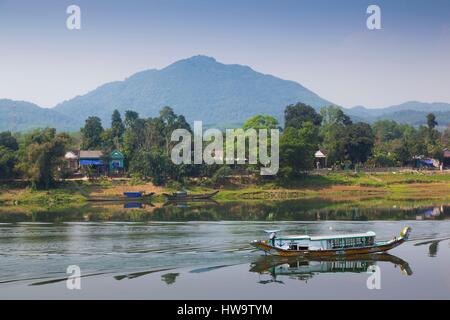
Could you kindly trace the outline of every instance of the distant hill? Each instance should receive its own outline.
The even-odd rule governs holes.
[[[210,57],[202,56],[195,56],[188,59],[178,61],[160,70],[150,70],[139,72],[122,81],[107,83],[86,94],[61,103],[51,109],[45,109],[31,103],[8,100],[0,100],[0,130],[24,131],[33,128],[51,126],[61,130],[74,131],[83,126],[86,118],[90,116],[100,116],[105,127],[109,126],[112,112],[115,108],[123,113],[127,110],[135,110],[143,117],[157,116],[160,109],[165,106],[171,106],[176,113],[183,114],[189,121],[202,120],[206,128],[212,126],[222,128],[241,125],[247,118],[256,114],[268,114],[277,117],[282,124],[284,108],[289,104],[301,102],[311,105],[317,110],[332,103],[322,98],[300,84],[257,72],[247,66],[223,64]],[[450,104],[442,103],[426,103],[412,101],[399,105],[374,109],[361,106],[342,109],[356,121],[374,122],[383,118],[416,125],[426,124],[426,113],[435,112],[439,126],[446,126],[450,121]]]
[[[128,110],[135,110],[143,116],[156,116],[161,108],[168,105],[172,107],[176,113],[183,114],[189,121],[202,120],[205,124],[222,123],[242,123],[249,117],[256,114],[272,114],[281,120],[286,105],[301,101],[318,109],[330,103],[296,82],[283,80],[270,75],[265,75],[257,72],[246,66],[221,64],[212,58],[203,56],[196,56],[191,58],[179,61],[161,70],[151,70],[140,72],[122,81],[106,84],[87,94],[62,103],[56,106],[55,110],[65,115],[73,116],[76,109],[76,116],[82,119],[92,115],[98,116],[109,123],[112,111],[117,108],[121,112]]]
[[[79,127],[76,119],[72,117],[61,114],[55,110],[43,108],[31,103],[20,101],[16,101],[5,99],[0,99],[0,131],[25,131],[34,128],[44,128],[48,126],[57,128],[61,130],[72,130],[75,128]]]
[[[388,113],[380,116],[375,120],[393,120],[399,123],[404,123],[414,125],[412,126],[426,125],[426,118],[430,111],[419,111],[407,110],[397,111],[398,112]],[[450,111],[433,111],[436,117],[438,123],[438,127],[443,128],[447,127],[450,122]]]
[[[345,112],[356,119],[372,123],[378,120],[393,120],[400,123],[405,123],[417,126],[426,124],[426,118],[427,114],[432,113],[436,114],[437,121],[440,127],[446,127],[450,122],[450,104],[446,103],[426,103],[414,101],[410,101],[402,104],[383,108],[366,108],[362,106],[346,109]]]

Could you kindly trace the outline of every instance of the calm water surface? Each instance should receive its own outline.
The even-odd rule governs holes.
[[[303,212],[298,221],[275,221],[257,216],[251,221],[234,221],[215,214],[209,221],[189,221],[189,217],[198,213],[198,208],[182,208],[184,215],[177,214],[179,221],[168,221],[167,214],[156,215],[161,221],[68,221],[45,219],[29,221],[3,221],[0,225],[0,298],[42,298],[75,299],[95,298],[156,299],[191,299],[195,298],[268,299],[348,298],[450,298],[450,224],[448,207],[433,207],[405,211],[397,210],[388,221],[383,210],[362,213],[365,219],[360,219],[360,215],[349,214],[346,219],[337,219],[335,214],[327,213],[325,221],[323,214]],[[340,260],[318,261],[284,260],[261,256],[248,245],[249,241],[265,237],[263,229],[282,229],[284,234],[308,233],[312,235],[335,234],[375,231],[379,240],[393,238],[406,224],[413,228],[411,241],[391,251],[389,255],[377,255]],[[66,270],[69,265],[79,265],[83,274],[81,290],[67,290],[66,285]],[[381,290],[368,290],[366,283],[369,276],[366,270],[373,265],[380,267]]]

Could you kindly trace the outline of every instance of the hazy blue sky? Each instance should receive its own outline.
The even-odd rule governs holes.
[[[144,0],[140,1],[66,0],[0,0],[0,97],[30,101],[47,107],[87,92],[106,82],[121,80],[138,71],[154,68],[162,68],[177,60],[199,54],[209,55],[224,63],[235,63],[247,65],[258,71],[298,82],[327,99],[343,106],[365,105],[375,107],[401,103],[410,100],[450,102],[450,0],[395,0],[383,1],[347,0],[312,1],[290,0]],[[82,31],[69,31],[66,27],[66,7],[71,4],[80,5],[82,12]],[[382,30],[371,31],[366,28],[366,10],[369,4],[378,4],[382,11]]]

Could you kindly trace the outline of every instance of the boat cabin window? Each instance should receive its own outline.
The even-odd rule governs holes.
[[[296,251],[301,250],[308,250],[309,248],[309,246],[307,245],[303,245],[296,243],[290,243],[289,246],[288,250]]]
[[[350,248],[359,247],[372,246],[374,243],[374,237],[356,237],[354,238],[340,238],[332,239],[328,240],[328,247],[333,248],[331,249],[344,248]]]

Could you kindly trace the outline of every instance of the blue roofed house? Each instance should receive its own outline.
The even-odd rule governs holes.
[[[110,154],[109,159],[109,170],[110,174],[117,175],[123,174],[124,172],[124,155],[120,152],[121,151],[115,150]]]
[[[81,172],[85,172],[91,168],[95,173],[100,174],[106,174],[108,168],[105,164],[103,158],[103,152],[96,150],[80,150],[79,155],[79,165]]]
[[[107,156],[104,156],[103,152],[99,150],[82,150],[78,151],[68,151],[65,156],[68,166],[69,171],[74,174],[77,173],[99,175],[122,175],[124,172],[124,154],[116,149]]]

